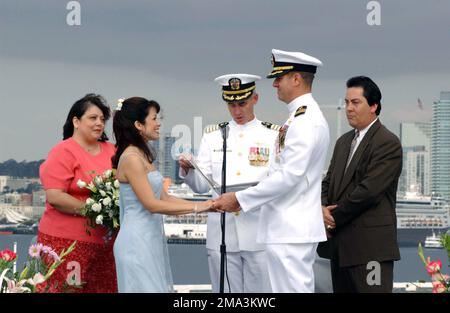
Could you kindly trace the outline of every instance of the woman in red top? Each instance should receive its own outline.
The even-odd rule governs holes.
[[[75,248],[66,258],[65,262],[60,266],[46,284],[52,286],[51,291],[60,292],[65,290],[64,286],[70,285],[67,291],[82,292],[117,292],[117,286],[115,266],[113,251],[114,238],[108,241],[104,239],[108,231],[102,227],[95,227],[89,236],[86,232],[87,219],[80,215],[81,210],[90,194],[89,190],[85,188],[81,189],[76,185],[79,179],[90,183],[94,174],[101,174],[106,170],[111,168],[111,158],[115,152],[115,146],[108,142],[104,132],[105,122],[110,116],[110,110],[102,97],[94,94],[89,94],[73,104],[63,128],[63,140],[50,150],[47,160],[40,166],[40,178],[46,192],[46,208],[39,225],[38,242],[52,247],[59,253],[63,248],[67,249],[73,242],[77,241]],[[80,284],[82,288],[71,288]]]

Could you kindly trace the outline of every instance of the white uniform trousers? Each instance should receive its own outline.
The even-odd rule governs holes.
[[[228,273],[228,277],[225,272],[224,283],[224,293],[229,293],[229,285],[232,293],[266,293],[271,292],[270,283],[267,266],[267,257],[265,251],[241,251],[239,252],[227,252],[227,258],[225,268]],[[213,293],[218,293],[220,290],[220,252],[211,249],[207,249],[208,253],[208,258],[209,270]]]
[[[316,253],[317,243],[295,243],[293,244],[266,244],[266,251],[268,262],[268,267],[271,286],[274,293],[314,293],[314,272],[313,267],[316,257]]]

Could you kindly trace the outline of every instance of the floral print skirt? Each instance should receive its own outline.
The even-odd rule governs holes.
[[[67,255],[64,262],[58,267],[49,280],[38,286],[38,292],[48,292],[53,293],[64,292],[87,293],[117,293],[117,281],[113,251],[114,240],[103,244],[99,244],[81,241],[77,241],[75,248],[71,253]],[[73,240],[51,236],[38,231],[37,242],[52,247],[59,255],[63,249],[67,249],[73,242]]]

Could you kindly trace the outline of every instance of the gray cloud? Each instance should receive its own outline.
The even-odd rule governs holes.
[[[449,33],[448,17],[450,6],[449,1],[435,1],[431,4],[419,1],[380,1],[382,10],[381,26],[371,27],[366,24],[366,1],[343,0],[339,1],[271,1],[259,0],[237,1],[197,0],[175,1],[80,1],[82,8],[82,26],[67,27],[65,1],[56,0],[38,1],[3,1],[0,16],[0,92],[2,99],[0,121],[0,161],[10,158],[31,160],[44,157],[51,146],[61,138],[61,127],[70,105],[90,90],[103,94],[113,106],[116,98],[140,95],[156,99],[164,107],[166,131],[179,122],[192,126],[194,116],[203,116],[206,124],[228,119],[226,108],[220,98],[219,87],[211,81],[215,76],[232,72],[247,72],[263,75],[270,70],[270,49],[300,50],[320,58],[324,63],[317,76],[314,93],[319,103],[330,104],[343,97],[346,78],[362,73],[371,76],[382,88],[384,101],[382,120],[397,133],[399,121],[428,119],[431,115],[431,104],[439,95],[440,90],[450,90]],[[286,115],[285,106],[277,100],[269,79],[258,85],[261,98],[256,110],[260,119],[282,123]],[[334,139],[336,119],[334,110],[324,109]],[[425,103],[425,111],[417,110],[417,96]]]

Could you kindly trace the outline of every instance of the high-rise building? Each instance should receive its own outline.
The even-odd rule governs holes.
[[[153,141],[151,144],[157,156],[155,163],[155,165],[161,173],[163,177],[169,178],[175,183],[180,183],[181,181],[178,175],[178,169],[179,169],[177,157],[177,151],[173,151],[174,144],[177,138],[171,136],[168,132],[157,141]]]
[[[176,163],[176,158],[174,154],[173,156],[172,149],[176,138],[170,136],[172,135],[168,134],[165,134],[164,137],[164,159],[162,160],[163,164],[163,176],[171,179],[174,183],[178,175],[175,171]]]
[[[400,138],[403,150],[403,167],[401,176],[400,176],[398,189],[399,193],[404,193],[412,188],[417,191],[425,195],[429,195],[431,191],[430,188],[430,169],[431,133],[431,122],[405,122],[400,124]]]
[[[160,161],[161,156],[160,149],[160,142],[159,140],[157,141],[152,141],[150,142],[149,147],[152,153],[154,153],[154,164],[157,169],[161,172]]]
[[[435,101],[433,104],[432,131],[431,158],[431,188],[433,192],[450,200],[450,91],[441,92],[439,101]]]
[[[404,159],[405,161],[403,164],[403,171],[406,175],[405,180],[407,191],[417,191],[424,195],[430,195],[430,176],[429,178],[430,170],[430,153],[426,151],[424,146],[416,146],[411,148],[404,148],[403,151],[405,155]]]
[[[0,176],[0,193],[4,191],[4,187],[7,186],[7,183],[9,176]]]

